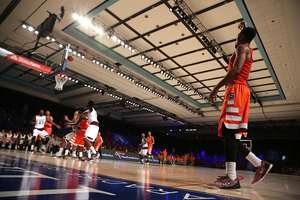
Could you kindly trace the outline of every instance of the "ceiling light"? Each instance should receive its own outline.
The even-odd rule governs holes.
[[[111,34],[108,34],[107,36],[108,40],[111,36]]]
[[[55,42],[56,39],[54,37],[50,40],[53,42]]]
[[[123,46],[125,44],[122,40],[121,45]]]
[[[131,52],[134,53],[135,51],[135,49],[132,49]]]
[[[29,26],[28,29],[31,33],[34,29],[33,27]]]
[[[27,25],[26,24],[22,24],[22,28],[26,29],[27,27]]]
[[[77,20],[79,16],[78,15],[77,13],[73,13],[73,15],[72,15],[75,20]]]
[[[73,55],[76,55],[76,51],[73,51]]]
[[[39,31],[35,30],[34,34],[35,33],[37,36],[39,33]]]
[[[81,55],[78,51],[77,57],[80,57]]]
[[[129,52],[132,48],[130,45],[128,48]]]
[[[124,44],[126,45],[123,47],[128,48],[128,44]]]
[[[100,62],[98,61],[96,61],[96,63],[98,66]]]
[[[47,38],[45,39],[50,40],[50,37],[48,36],[45,37]]]
[[[63,44],[59,44],[59,48],[63,48]]]
[[[113,41],[117,41],[118,37],[117,39],[117,36],[113,36],[112,39]]]
[[[84,59],[85,57],[86,56],[82,54],[81,57],[81,59]]]

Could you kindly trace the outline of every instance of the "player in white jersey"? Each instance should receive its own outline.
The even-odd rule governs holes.
[[[82,113],[79,117],[80,120],[82,117],[83,116],[87,116],[88,118],[89,127],[87,128],[84,139],[85,145],[89,151],[88,152],[88,159],[86,160],[92,160],[96,157],[98,156],[98,152],[96,152],[91,142],[94,142],[98,134],[99,130],[99,123],[97,119],[97,113],[95,109],[93,108],[94,104],[94,102],[93,101],[89,101],[87,105],[86,104],[87,110]],[[92,156],[90,152],[94,153],[93,154]]]
[[[146,158],[149,156],[147,155],[148,149],[148,141],[145,137],[145,134],[143,133],[141,134],[142,140],[140,145],[139,143],[140,148],[141,148],[139,152],[140,158],[141,165],[142,164],[144,164],[144,158]]]
[[[64,136],[63,141],[58,152],[56,153],[56,157],[62,157],[62,153],[64,149],[66,149],[65,152],[65,156],[64,154],[63,158],[67,158],[71,144],[70,142],[69,142],[74,135],[79,131],[79,128],[75,125],[73,126],[72,127],[72,132],[71,132]],[[77,122],[79,114],[81,114],[81,111],[75,111],[72,121],[68,119],[68,116],[65,116],[65,120],[69,123]]]
[[[5,137],[6,133],[4,129],[2,129],[2,131],[0,133],[0,142],[2,143],[2,147],[5,147],[6,139]]]
[[[32,153],[36,153],[37,146],[34,146],[36,141],[38,134],[43,140],[44,138],[47,144],[49,140],[50,139],[47,132],[44,129],[45,123],[46,121],[55,126],[59,129],[60,129],[60,126],[55,124],[54,122],[48,119],[47,120],[43,110],[40,110],[38,115],[35,116],[33,120],[34,120],[35,125],[34,127],[32,141],[31,145],[31,149]]]
[[[19,131],[15,133],[14,132],[12,139],[12,144],[15,144],[15,151],[18,147],[19,143],[19,138],[20,132]]]
[[[9,144],[8,148],[11,149],[12,141],[13,133],[12,135],[12,130],[10,130],[6,135],[6,143],[10,143]]]
[[[19,144],[20,150],[23,150],[23,148],[25,144],[26,134],[24,133],[20,133],[19,140]]]

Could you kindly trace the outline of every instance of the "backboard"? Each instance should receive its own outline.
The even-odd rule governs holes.
[[[49,55],[46,59],[44,63],[44,65],[51,68],[51,73],[48,75],[44,75],[39,79],[42,81],[53,77],[56,75],[65,71],[67,63],[67,59],[70,46],[70,44],[67,45],[60,50],[59,51]]]

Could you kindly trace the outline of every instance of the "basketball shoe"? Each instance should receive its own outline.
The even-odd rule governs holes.
[[[227,174],[224,176],[218,176],[220,177],[216,179],[218,180],[212,183],[207,183],[206,185],[210,188],[227,189],[238,189],[242,188],[240,186],[239,180],[237,177],[235,180],[231,180],[228,176]]]
[[[254,169],[255,175],[253,180],[251,184],[254,185],[256,185],[263,180],[263,179],[268,173],[272,168],[273,166],[272,164],[266,161],[262,160],[261,162],[261,166],[257,167]]]

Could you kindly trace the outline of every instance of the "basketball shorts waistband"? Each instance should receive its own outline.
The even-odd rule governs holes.
[[[94,121],[90,123],[90,125],[94,125],[99,127],[99,123],[95,121]]]

